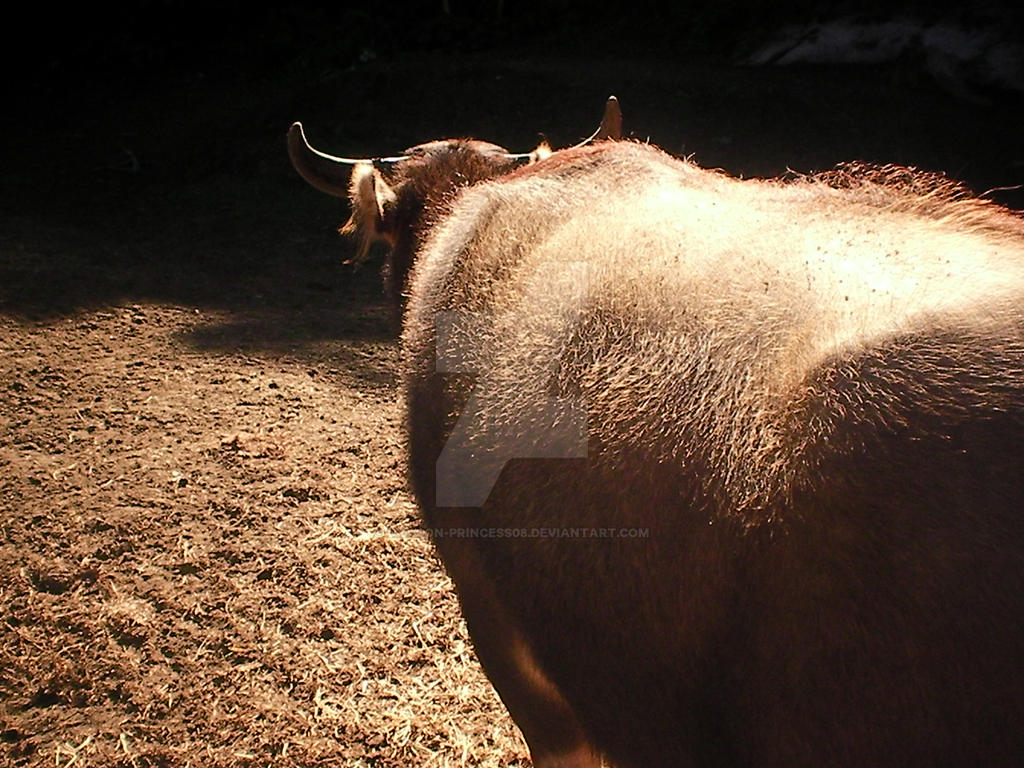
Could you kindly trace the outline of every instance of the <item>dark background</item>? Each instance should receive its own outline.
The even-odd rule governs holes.
[[[132,4],[31,8],[28,18],[7,26],[19,44],[6,53],[6,117],[0,130],[0,312],[41,318],[130,299],[242,310],[272,304],[294,307],[380,299],[376,271],[342,266],[350,247],[334,233],[347,214],[345,205],[308,188],[289,167],[283,137],[292,120],[302,120],[313,145],[341,155],[380,155],[441,136],[472,135],[524,152],[544,137],[559,148],[593,131],[608,93],[620,97],[628,134],[745,177],[824,170],[845,159],[904,164],[947,173],[979,193],[1024,182],[1021,91],[999,88],[970,72],[956,86],[934,76],[923,51],[878,64],[745,66],[743,56],[768,41],[781,25],[850,17],[869,22],[901,17],[995,26],[1006,40],[1020,40],[1023,14],[1009,2],[961,3],[778,2],[655,3],[645,0],[603,5],[573,0],[484,2],[286,3],[270,9],[237,2],[189,3],[172,0],[146,0]],[[1010,189],[988,195],[1001,204],[1024,208],[1022,191]]]

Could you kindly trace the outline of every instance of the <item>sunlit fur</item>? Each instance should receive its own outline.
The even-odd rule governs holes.
[[[349,189],[351,208],[351,215],[339,231],[343,234],[356,238],[356,254],[352,261],[357,262],[365,261],[373,242],[386,239],[381,227],[387,208],[395,203],[395,195],[370,162],[357,164],[353,167]]]
[[[463,595],[486,583],[502,614],[492,622],[478,604],[466,611],[483,663],[517,719],[530,717],[498,647],[503,631],[522,633],[535,667],[559,690],[593,745],[619,766],[814,766],[1011,764],[1024,750],[1024,322],[1024,225],[1017,215],[965,195],[952,184],[904,169],[846,168],[825,176],[787,181],[738,181],[635,143],[611,142],[561,153],[501,178],[467,187],[436,216],[414,264],[403,338],[413,481],[429,528],[473,524],[494,529],[647,529],[647,539],[485,538],[437,543]],[[495,436],[516,450],[481,511],[437,508],[438,460],[449,434],[462,428],[469,464],[496,459]],[[581,402],[587,417],[587,458],[531,459],[560,425],[540,403]],[[532,722],[523,726],[537,765],[597,766],[591,751]],[[457,359],[437,366],[437,324],[461,341]],[[574,745],[582,756],[559,764],[556,752]]]
[[[355,236],[356,242],[356,263],[365,260],[374,242],[385,241],[391,248],[385,270],[385,283],[388,296],[398,308],[402,305],[408,271],[426,229],[439,217],[446,213],[458,189],[513,171],[525,161],[510,157],[504,148],[485,142],[469,139],[452,139],[426,143],[406,150],[407,159],[375,168],[371,160],[354,166],[350,183],[351,216],[341,229],[342,234]],[[541,144],[532,155],[546,158],[551,152],[547,144]]]

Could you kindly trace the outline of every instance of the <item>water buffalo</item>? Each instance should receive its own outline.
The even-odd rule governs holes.
[[[392,163],[358,163],[351,180],[352,229],[392,243],[392,296],[406,295],[402,341],[412,482],[427,526],[454,581],[480,661],[523,733],[538,768],[729,766],[913,766],[1017,764],[1024,753],[1024,219],[939,178],[900,168],[845,167],[816,178],[741,181],[632,141],[602,141],[522,159],[489,144],[450,140],[423,145]],[[311,150],[293,127],[291,150],[303,175],[321,180],[335,164]],[[328,191],[345,190],[340,170]]]

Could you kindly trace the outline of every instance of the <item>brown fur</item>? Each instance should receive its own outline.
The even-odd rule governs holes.
[[[384,273],[386,293],[394,306],[403,307],[406,281],[413,256],[418,249],[424,233],[436,219],[447,212],[456,193],[460,188],[512,171],[518,162],[508,158],[506,150],[493,144],[467,139],[454,139],[427,143],[407,150],[410,159],[378,169],[367,163],[353,172],[351,188],[352,216],[340,230],[344,234],[356,236],[358,241],[356,261],[364,261],[373,242],[384,239],[391,247]]]
[[[403,337],[412,480],[428,527],[454,581],[480,661],[524,734],[537,768],[599,768],[603,757],[621,768],[700,766],[910,766],[1015,764],[1024,750],[1024,313],[1024,221],[941,177],[898,167],[844,166],[827,174],[784,181],[739,181],[633,142],[605,142],[572,148],[523,168],[493,144],[453,140],[420,145],[398,164],[360,165],[350,183],[354,214],[344,230],[360,234],[360,258],[375,238],[390,243],[388,291],[398,315],[408,300]]]
[[[438,215],[415,261],[403,339],[413,481],[429,528],[455,581],[481,661],[525,734],[537,766],[596,767],[600,752],[618,766],[1010,765],[1024,749],[1024,458],[1024,228],[1016,215],[968,197],[952,185],[902,169],[844,172],[793,182],[736,181],[637,144],[611,143],[570,151],[462,193]],[[495,462],[504,467],[482,508],[438,507],[436,496]],[[551,458],[552,440],[572,417],[572,402],[586,413],[586,455]],[[646,538],[541,537],[540,530],[648,531]],[[466,462],[453,468],[438,459],[454,445]],[[456,356],[438,348],[439,335],[460,339]],[[444,532],[492,531],[479,539]]]

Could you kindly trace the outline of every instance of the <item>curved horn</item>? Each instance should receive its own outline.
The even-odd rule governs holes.
[[[604,111],[600,125],[588,138],[568,148],[573,149],[582,147],[599,140],[621,140],[622,134],[622,116],[617,96],[610,95],[606,102]],[[544,151],[540,146],[535,152],[516,154],[504,154],[507,159],[518,162],[535,162],[549,155],[551,151],[545,143],[542,147],[548,151]]]
[[[335,196],[347,197],[351,167],[357,164],[366,164],[393,163],[408,159],[406,156],[379,158],[357,159],[338,157],[321,152],[311,147],[306,139],[301,122],[295,122],[288,131],[287,140],[288,151],[294,168],[306,181],[319,190]]]
[[[606,103],[604,113],[599,127],[586,139],[571,147],[573,149],[585,146],[597,140],[620,140],[622,121],[621,111],[616,96],[610,95]]]

